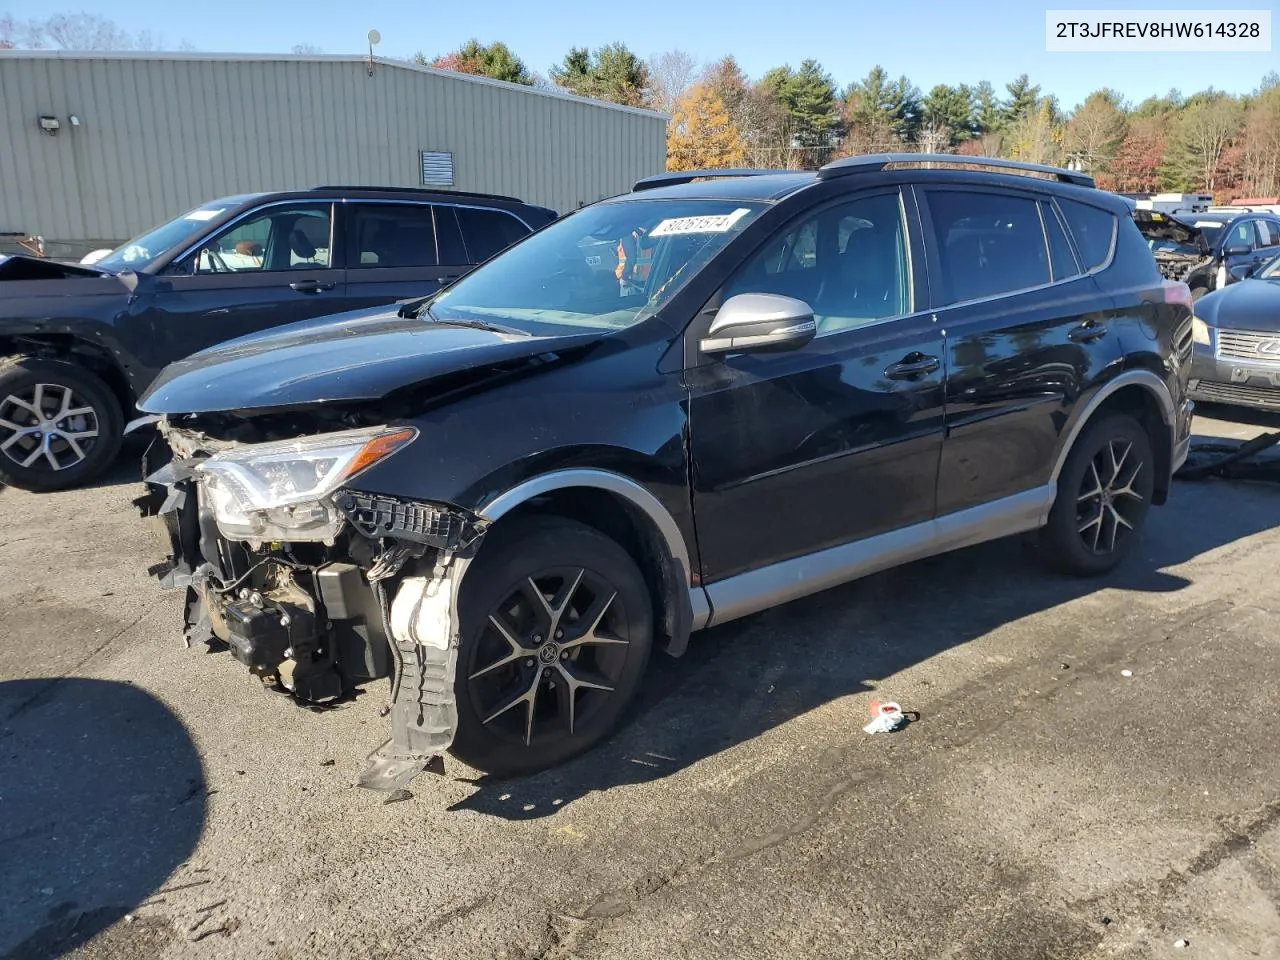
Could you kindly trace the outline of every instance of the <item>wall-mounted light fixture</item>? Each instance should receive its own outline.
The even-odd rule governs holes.
[[[54,116],[40,116],[39,121],[39,125],[43,132],[50,135],[55,135],[60,128],[61,124]]]

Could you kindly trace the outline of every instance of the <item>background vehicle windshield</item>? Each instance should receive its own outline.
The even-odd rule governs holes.
[[[1264,263],[1263,267],[1259,269],[1256,275],[1258,278],[1276,281],[1280,281],[1280,256],[1275,256],[1269,261]]]
[[[192,210],[145,233],[117,248],[98,262],[97,266],[110,270],[141,270],[148,266],[163,253],[192,238],[211,221],[225,212],[227,205],[207,204]]]
[[[461,280],[429,304],[431,316],[439,320],[488,320],[522,328],[543,324],[619,329],[638,323],[656,311],[721,249],[763,211],[760,203],[711,200],[628,200],[588,207],[540,231]]]

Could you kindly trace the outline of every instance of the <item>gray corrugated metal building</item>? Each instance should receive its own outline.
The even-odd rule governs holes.
[[[203,201],[224,195],[336,183],[357,185],[428,186],[507,194],[563,212],[627,190],[636,179],[665,169],[665,117],[661,114],[384,59],[355,56],[270,56],[193,54],[60,53],[7,51],[0,54],[0,234],[40,235],[50,242],[50,255],[70,255],[53,247],[71,240],[76,251],[120,242]]]

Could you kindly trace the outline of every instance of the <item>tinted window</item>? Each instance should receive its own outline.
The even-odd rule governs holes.
[[[1053,279],[1059,280],[1078,275],[1081,272],[1070,247],[1066,234],[1058,217],[1050,204],[1041,203],[1041,209],[1049,242]]]
[[[329,204],[272,207],[258,215],[251,215],[204,244],[197,255],[196,272],[202,274],[327,268],[330,264],[330,243],[331,229]]]
[[[477,263],[482,262],[527,235],[528,231],[518,220],[505,212],[464,207],[457,207],[456,212],[471,261]]]
[[[434,230],[431,207],[426,205],[358,204],[353,206],[349,227],[348,266],[353,269],[434,266],[437,262]]]
[[[899,196],[895,193],[862,198],[829,208],[784,229],[748,261],[726,288],[725,298],[741,293],[775,293],[803,300],[814,310],[819,336],[860,326],[878,319],[905,314],[910,310],[908,255]]]
[[[1110,254],[1116,226],[1115,217],[1107,211],[1072,200],[1058,200],[1082,259],[1085,271],[1096,269],[1104,264]]]
[[[438,206],[434,208],[439,261],[441,265],[466,265],[470,262],[468,258],[454,208],[446,206]]]
[[[1049,283],[1051,278],[1044,233],[1036,200],[991,193],[934,190],[928,192],[928,203],[941,264],[945,304],[1008,293]]]
[[[1257,225],[1259,237],[1259,247],[1266,248],[1280,246],[1280,225],[1270,221],[1258,221]]]

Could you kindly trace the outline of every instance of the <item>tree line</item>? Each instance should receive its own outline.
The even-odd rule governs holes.
[[[590,49],[575,46],[544,75],[534,70],[503,42],[484,44],[474,38],[449,53],[413,56],[418,64],[520,84],[561,89],[580,96],[668,113],[668,169],[736,167],[808,169],[843,156],[890,151],[912,151],[998,157],[1069,166],[1091,173],[1102,188],[1123,192],[1210,191],[1220,200],[1280,195],[1280,73],[1269,72],[1252,93],[1237,96],[1210,88],[1187,96],[1176,90],[1133,104],[1117,91],[1099,88],[1070,110],[1023,73],[998,90],[992,83],[937,85],[924,92],[903,75],[895,78],[877,64],[861,79],[840,87],[816,59],[773,68],[757,78],[748,77],[731,55],[704,66],[679,49],[641,58],[621,42]],[[162,43],[146,31],[132,35],[104,17],[80,13],[22,21],[0,13],[0,47],[159,50]],[[320,53],[318,47],[300,42],[293,53]]]
[[[553,86],[581,96],[668,112],[668,169],[727,167],[807,169],[846,155],[899,151],[999,157],[1073,167],[1092,174],[1102,188],[1121,192],[1208,191],[1220,199],[1280,195],[1280,73],[1269,72],[1254,91],[1241,97],[1210,88],[1187,96],[1176,90],[1133,103],[1113,89],[1097,89],[1070,111],[1023,73],[998,90],[991,82],[934,86],[925,93],[903,75],[895,78],[877,64],[863,78],[841,87],[815,59],[773,68],[757,78],[748,77],[731,55],[703,67],[684,51],[671,50],[643,60],[620,42],[594,49],[574,48],[542,78],[504,44],[471,41],[450,53],[417,61],[434,67],[531,85]]]

